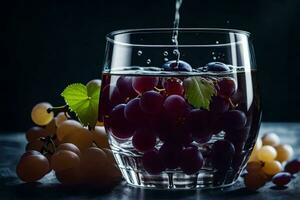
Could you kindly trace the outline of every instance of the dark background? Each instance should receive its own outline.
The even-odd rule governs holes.
[[[54,0],[11,0],[1,2],[1,62],[0,81],[1,88],[0,131],[13,131],[24,130],[31,126],[30,113],[32,106],[41,101],[47,101],[59,106],[63,103],[60,93],[67,84],[75,82],[80,82],[84,83],[93,78],[100,78],[105,46],[105,34],[117,29],[152,27],[171,27],[174,15],[175,0],[100,0],[96,1]],[[216,0],[212,1],[192,0],[184,0],[181,12],[180,27],[214,27],[243,29],[251,32],[256,52],[256,56],[262,90],[263,106],[263,121],[300,121],[299,66],[298,58],[300,45],[300,11],[300,0],[294,0]]]

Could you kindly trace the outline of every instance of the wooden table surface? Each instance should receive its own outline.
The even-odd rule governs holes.
[[[250,192],[245,189],[241,179],[234,185],[225,189],[211,190],[194,190],[176,191],[148,190],[136,188],[128,186],[124,182],[111,189],[102,190],[98,189],[64,186],[60,185],[52,173],[49,174],[38,183],[23,183],[16,177],[15,168],[20,156],[24,151],[26,143],[24,133],[6,133],[0,135],[0,199],[38,199],[42,200],[49,199],[96,199],[115,200],[153,199],[157,200],[166,199],[178,199],[191,200],[198,199],[213,200],[220,199],[224,200],[228,199],[249,200],[289,200],[291,199],[300,200],[300,174],[289,184],[287,188],[282,189],[278,189],[269,183],[257,192]],[[291,144],[294,148],[296,156],[300,157],[300,123],[263,123],[261,127],[260,135],[267,131],[273,131],[279,134],[283,143]]]

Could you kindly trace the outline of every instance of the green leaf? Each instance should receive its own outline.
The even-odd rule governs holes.
[[[69,106],[70,110],[74,112],[78,118],[82,125],[92,127],[92,129],[96,125],[98,117],[99,98],[100,94],[100,87],[99,82],[95,81],[90,81],[86,86],[82,84],[78,83],[72,84],[65,88],[61,95],[64,99],[67,105]]]
[[[202,78],[196,77],[192,77],[187,79],[184,81],[185,92],[185,96],[189,103],[196,108],[203,108],[209,110],[209,106],[212,96],[216,95],[216,91],[213,82],[209,80]]]

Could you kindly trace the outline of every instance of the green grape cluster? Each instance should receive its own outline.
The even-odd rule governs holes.
[[[43,102],[34,106],[31,113],[31,117],[35,125],[26,132],[26,138],[28,142],[26,146],[26,151],[21,157],[17,166],[16,171],[19,178],[25,182],[34,182],[41,179],[53,170],[57,179],[63,184],[95,184],[101,186],[109,186],[119,182],[122,176],[117,166],[112,152],[110,149],[107,136],[103,126],[86,127],[76,120],[70,118],[68,111],[68,106],[54,108],[50,103]],[[101,80],[93,80],[87,84],[97,86],[100,92]]]

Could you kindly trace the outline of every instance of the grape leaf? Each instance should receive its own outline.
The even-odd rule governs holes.
[[[64,99],[67,105],[69,106],[70,110],[74,112],[78,118],[82,125],[92,127],[92,128],[96,126],[98,115],[99,98],[100,94],[100,86],[95,84],[87,84],[87,86],[84,85],[79,83],[74,83],[76,84],[72,84],[65,88],[61,95]]]
[[[212,81],[202,78],[193,77],[186,79],[184,82],[185,92],[185,96],[187,100],[190,104],[196,108],[203,108],[209,110],[209,106],[212,96],[216,95],[216,90]]]

